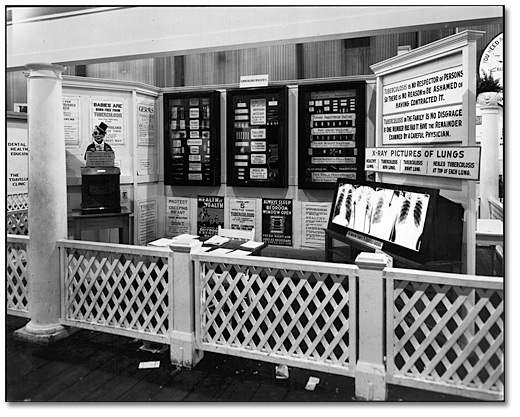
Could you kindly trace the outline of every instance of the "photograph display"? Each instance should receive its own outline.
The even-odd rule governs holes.
[[[394,243],[414,251],[420,251],[425,222],[430,199],[430,195],[421,193],[402,190],[390,189],[373,186],[345,183],[338,188],[337,197],[334,203],[332,218],[332,223],[366,234],[374,238]]]

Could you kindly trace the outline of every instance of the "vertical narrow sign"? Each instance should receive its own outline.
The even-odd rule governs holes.
[[[138,244],[142,245],[157,239],[156,226],[156,201],[154,198],[153,200],[139,201],[138,224]]]
[[[167,200],[166,217],[167,215],[166,224],[166,234],[171,237],[183,234],[190,234],[190,210],[191,202],[190,198],[178,197],[169,197]]]
[[[262,240],[266,243],[271,245],[288,246],[293,246],[293,241],[292,218],[293,212],[292,199],[262,199]]]
[[[216,196],[197,196],[197,235],[202,238],[212,237],[218,233],[218,226],[224,227],[224,197]]]

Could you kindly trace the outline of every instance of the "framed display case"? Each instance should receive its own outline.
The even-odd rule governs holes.
[[[246,186],[283,188],[287,186],[288,166],[287,125],[287,101],[288,91],[286,86],[272,87],[231,90],[227,91],[227,183],[231,186]]]
[[[365,92],[366,86],[364,81],[304,85],[298,87],[299,153],[299,188],[306,189],[334,189],[337,178],[364,179],[365,131]]]
[[[338,179],[329,219],[328,228],[365,247],[375,249],[420,263],[452,260],[461,261],[463,221],[464,210],[461,205],[442,197],[437,189],[344,179]]]
[[[168,185],[199,185],[216,186],[220,184],[220,94],[217,90],[208,92],[178,93],[164,94],[164,135],[165,139],[164,150],[164,183]]]

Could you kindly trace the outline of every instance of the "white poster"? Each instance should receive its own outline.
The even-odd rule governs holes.
[[[301,207],[301,219],[302,223],[301,228],[301,246],[303,247],[318,248],[323,249],[325,245],[325,236],[324,229],[327,227],[329,215],[331,207],[331,203],[326,203],[302,202]]]
[[[80,140],[80,98],[77,96],[65,96],[64,94],[63,99],[64,129],[65,141],[66,146],[79,146]]]
[[[167,197],[166,218],[166,237],[172,237],[184,234],[190,234],[190,212],[191,202],[190,198],[176,197]]]
[[[91,122],[90,132],[97,125],[103,121],[108,127],[105,138],[105,142],[111,145],[120,146],[125,146],[125,116],[124,101],[109,100],[102,98],[98,99],[91,99],[92,123]]]
[[[155,104],[153,100],[147,100],[143,99],[143,100],[138,101],[137,106],[138,128],[138,146],[156,146],[155,118]]]
[[[156,226],[157,211],[156,210],[156,199],[151,200],[139,201],[138,206],[139,211],[138,214],[138,244],[143,245],[149,242],[157,239]]]
[[[382,138],[383,144],[429,143],[463,141],[465,115],[463,114],[462,101],[466,88],[463,81],[464,77],[462,66],[458,66],[383,86],[383,127]]]
[[[256,204],[255,200],[246,200],[242,199],[230,198],[229,202],[230,206],[230,229],[252,230],[255,226],[256,214]]]
[[[6,152],[7,152],[7,194],[28,193],[28,136],[27,138],[28,132],[26,128],[9,128],[8,133]]]

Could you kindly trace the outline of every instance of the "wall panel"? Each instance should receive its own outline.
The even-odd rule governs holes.
[[[92,64],[86,66],[86,77],[118,80],[123,81],[140,82],[151,85],[155,84],[154,59],[144,59],[142,60],[138,60],[115,62],[110,63]]]

